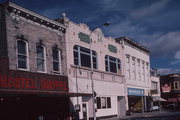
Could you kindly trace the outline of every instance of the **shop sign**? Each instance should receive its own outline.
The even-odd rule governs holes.
[[[128,92],[128,95],[140,96],[144,96],[144,89],[131,88],[127,88]]]
[[[171,90],[171,86],[167,85],[169,84],[164,84],[164,86],[162,86],[162,91],[165,92],[170,92]]]
[[[66,91],[68,90],[68,86],[66,81],[61,81],[63,80],[58,79],[58,77],[52,77],[52,76],[48,78],[47,76],[47,78],[43,77],[38,77],[31,75],[34,77],[27,78],[27,76],[19,76],[12,74],[13,75],[8,75],[0,74],[0,89],[4,89],[19,90],[32,90],[36,91],[34,90],[49,91]]]

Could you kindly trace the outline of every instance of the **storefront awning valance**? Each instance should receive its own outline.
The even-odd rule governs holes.
[[[152,96],[153,101],[168,101],[166,100],[165,99],[160,97],[161,96]]]

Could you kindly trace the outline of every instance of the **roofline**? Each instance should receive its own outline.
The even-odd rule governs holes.
[[[4,3],[8,6],[13,7],[27,13],[32,15],[38,18],[40,18],[51,23],[61,27],[65,29],[67,28],[67,26],[55,21],[54,20],[42,15],[36,13],[32,11],[18,5],[14,3],[10,2],[8,2]]]
[[[119,41],[123,40],[127,43],[136,47],[144,51],[145,52],[150,53],[150,50],[144,46],[139,43],[134,41],[126,36],[122,36],[124,37],[120,37],[115,39],[116,41],[117,42],[121,42]]]
[[[159,77],[164,77],[174,75],[179,75],[180,77],[180,73],[171,73],[173,74],[162,75]]]

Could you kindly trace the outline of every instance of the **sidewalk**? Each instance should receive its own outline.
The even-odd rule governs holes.
[[[152,111],[152,112],[138,113],[133,113],[132,115],[121,117],[117,117],[105,119],[99,119],[102,120],[120,120],[133,118],[144,117],[159,116],[165,116],[171,114],[173,114],[173,112],[167,111]]]

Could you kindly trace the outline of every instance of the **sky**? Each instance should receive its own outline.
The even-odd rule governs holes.
[[[72,21],[76,23],[84,23],[88,25],[92,29],[99,25],[108,21],[112,24],[107,27],[102,27],[102,31],[106,37],[112,37],[116,38],[124,36],[128,36],[130,38],[148,48],[151,52],[151,64],[151,68],[157,68],[159,73],[163,75],[174,73],[180,73],[180,0],[8,0],[30,10],[53,19],[62,17],[62,13],[66,13],[66,16]],[[4,0],[0,0],[1,3],[6,1]]]

